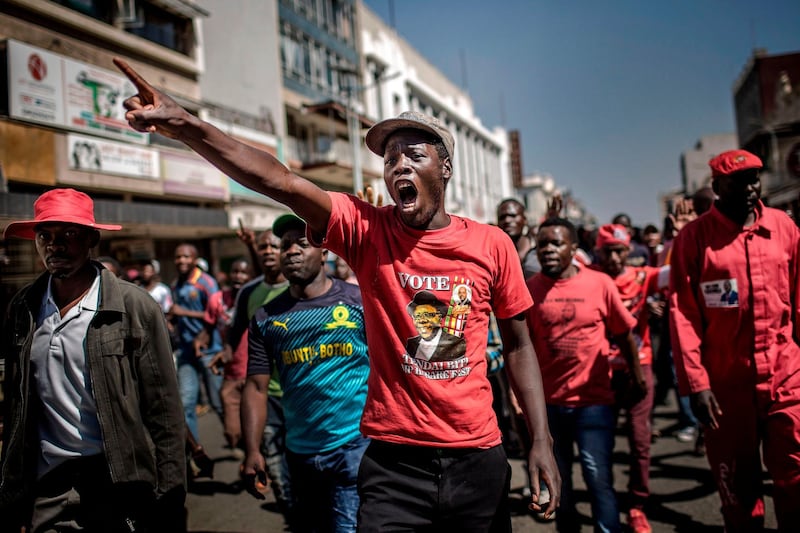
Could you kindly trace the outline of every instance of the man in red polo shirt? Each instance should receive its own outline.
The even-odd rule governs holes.
[[[676,368],[681,394],[691,394],[693,411],[705,428],[707,455],[718,486],[727,532],[762,530],[764,510],[760,450],[762,446],[764,462],[774,481],[774,504],[780,531],[800,531],[800,390],[800,349],[796,341],[800,282],[798,252],[800,233],[792,220],[781,211],[765,207],[760,200],[762,160],[743,149],[722,153],[709,162],[712,172],[712,186],[718,198],[709,213],[688,224],[675,239],[672,255],[671,294],[672,339]],[[739,294],[736,299],[722,297],[727,285]]]

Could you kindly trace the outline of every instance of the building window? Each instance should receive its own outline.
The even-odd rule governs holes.
[[[128,0],[112,2],[107,0],[52,0],[56,3],[105,23],[119,27],[130,33],[185,55],[190,55],[193,51],[196,43],[195,38],[193,20],[186,16],[171,12],[155,4],[142,0]]]
[[[125,30],[133,34],[188,56],[195,46],[194,32],[192,20],[169,12],[157,6],[143,2],[139,4],[138,22],[129,25]]]
[[[108,2],[104,0],[53,0],[58,4],[109,24],[113,22],[114,13],[112,10],[113,2]]]

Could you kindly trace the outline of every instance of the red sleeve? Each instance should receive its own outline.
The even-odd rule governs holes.
[[[701,359],[701,350],[703,335],[701,303],[696,299],[701,267],[694,226],[687,226],[674,240],[671,256],[670,311],[670,330],[674,362],[680,394],[684,395],[710,389],[710,381]]]
[[[660,292],[658,285],[659,274],[661,269],[657,267],[646,267],[647,276],[645,283],[645,291],[644,296],[646,297],[654,295]]]
[[[619,291],[611,278],[604,274],[600,274],[603,276],[603,287],[606,297],[606,305],[608,313],[606,321],[608,330],[611,336],[616,336],[624,334],[633,329],[637,325],[637,320],[626,307],[620,295]]]
[[[369,218],[377,208],[349,194],[333,192],[328,192],[331,202],[331,213],[325,237],[322,243],[317,243],[317,236],[312,235],[307,230],[307,236],[312,243],[319,244],[344,258],[356,273],[359,269],[358,262],[360,258],[361,243],[364,236],[363,232],[364,220]],[[372,258],[372,250],[368,249],[367,253]]]
[[[219,291],[211,295],[211,296],[205,310],[204,321],[210,325],[215,325],[220,314],[222,305],[222,292]]]

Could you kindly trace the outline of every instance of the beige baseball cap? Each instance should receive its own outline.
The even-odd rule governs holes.
[[[448,129],[437,118],[415,111],[402,112],[398,117],[387,119],[377,123],[367,132],[365,140],[367,147],[374,153],[380,156],[384,156],[386,141],[391,134],[401,129],[418,129],[429,133],[440,139],[445,147],[451,160],[454,156],[454,138]]]

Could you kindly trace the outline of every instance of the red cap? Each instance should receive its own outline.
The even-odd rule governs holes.
[[[603,248],[605,246],[621,244],[629,247],[631,238],[630,235],[625,227],[619,224],[607,224],[599,227],[595,245],[597,249]]]
[[[105,230],[120,230],[121,226],[113,224],[102,224],[95,222],[93,201],[88,195],[70,188],[54,189],[44,193],[34,202],[34,219],[9,223],[4,232],[4,239],[12,236],[27,239],[35,239],[35,225],[51,222],[70,223]]]
[[[746,170],[763,168],[763,163],[759,157],[745,150],[732,150],[721,153],[709,161],[709,165],[712,171],[712,178],[728,175]]]

